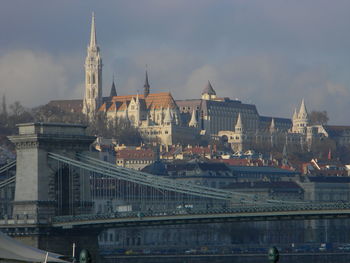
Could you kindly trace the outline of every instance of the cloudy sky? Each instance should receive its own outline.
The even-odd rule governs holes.
[[[45,0],[2,0],[0,11],[0,95],[5,94],[9,104],[16,100],[29,107],[40,105],[54,99],[82,98],[84,91],[84,71],[83,67],[89,36],[92,10],[96,16],[97,37],[104,63],[103,76],[104,95],[109,93],[113,74],[116,80],[117,91],[119,95],[142,92],[145,66],[148,66],[152,92],[170,91],[176,99],[199,98],[206,83],[209,79],[218,95],[241,99],[243,102],[256,104],[260,114],[284,117],[291,117],[293,109],[298,106],[304,97],[309,110],[327,110],[333,124],[350,124],[349,114],[350,96],[350,0],[223,0],[219,1],[209,0],[70,0],[49,1]]]

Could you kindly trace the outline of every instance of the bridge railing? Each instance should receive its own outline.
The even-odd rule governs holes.
[[[251,213],[274,212],[308,211],[332,211],[350,209],[350,203],[338,202],[331,203],[309,203],[285,206],[286,205],[273,205],[275,206],[261,205],[239,206],[223,208],[195,209],[176,210],[142,211],[119,212],[99,214],[91,214],[71,216],[64,216],[54,217],[52,221],[54,223],[58,223],[82,221],[107,220],[110,219],[156,217],[165,216],[201,215],[205,214],[209,215],[214,214],[234,214]]]
[[[0,174],[13,168],[16,166],[16,161],[12,161],[8,163],[1,167],[0,168]]]

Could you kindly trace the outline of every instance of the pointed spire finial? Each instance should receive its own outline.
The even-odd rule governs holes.
[[[95,15],[93,11],[92,13],[92,18],[91,27],[90,44],[90,48],[92,47],[96,47],[97,45],[96,35],[95,22]]]
[[[243,130],[243,126],[241,117],[241,113],[239,112],[237,120],[235,127],[235,131],[238,132],[242,132]]]
[[[189,126],[192,127],[196,127],[197,129],[198,125],[197,116],[197,111],[194,107],[193,109],[190,122],[189,121]]]
[[[136,103],[139,104],[139,90],[137,90]]]
[[[216,96],[216,93],[211,84],[209,80],[208,80],[207,84],[202,92],[202,95],[207,94],[211,96]]]
[[[114,72],[113,75],[112,84],[111,88],[110,97],[112,97],[117,96],[117,95],[114,79]]]
[[[301,104],[298,117],[300,118],[304,118],[303,119],[308,117],[307,109],[306,108],[304,99],[303,97]]]
[[[295,107],[293,115],[293,120],[296,119],[297,119],[298,115],[297,113],[297,109]]]
[[[274,132],[276,130],[275,126],[275,122],[274,118],[272,118],[270,126],[270,132]]]
[[[149,95],[150,91],[150,87],[148,78],[147,63],[146,65],[145,77],[144,92],[144,96],[145,98]]]

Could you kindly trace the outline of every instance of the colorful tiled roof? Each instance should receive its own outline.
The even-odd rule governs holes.
[[[157,93],[149,94],[145,99],[144,95],[134,95],[116,96],[112,97],[110,101],[112,102],[110,106],[109,107],[116,107],[116,110],[125,110],[129,104],[132,99],[137,97],[138,96],[140,102],[141,108],[152,109],[161,109],[161,108],[165,109],[169,108],[172,109],[177,108],[176,102],[175,101],[170,93],[165,92],[163,93]],[[104,107],[108,107],[108,106],[108,102],[106,102],[101,106],[100,110],[103,109],[102,106],[105,105]],[[115,111],[115,108],[111,109]],[[108,108],[108,112],[109,111],[111,110]]]

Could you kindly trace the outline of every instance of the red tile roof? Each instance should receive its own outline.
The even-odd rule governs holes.
[[[122,149],[124,150],[119,150],[116,155],[117,157],[117,159],[124,159],[143,160],[155,160],[155,152],[150,149],[137,150],[135,149]]]
[[[177,107],[175,101],[170,93],[164,92],[162,93],[157,93],[149,94],[145,99],[144,95],[133,95],[118,96],[112,97],[110,101],[110,105],[109,106],[107,101],[101,106],[99,110],[104,110],[104,108],[108,108],[108,111],[117,109],[118,110],[125,110],[128,105],[133,98],[136,99],[137,96],[138,96],[141,105],[143,105],[148,109],[161,109],[161,108],[165,109],[169,108],[173,109]]]

